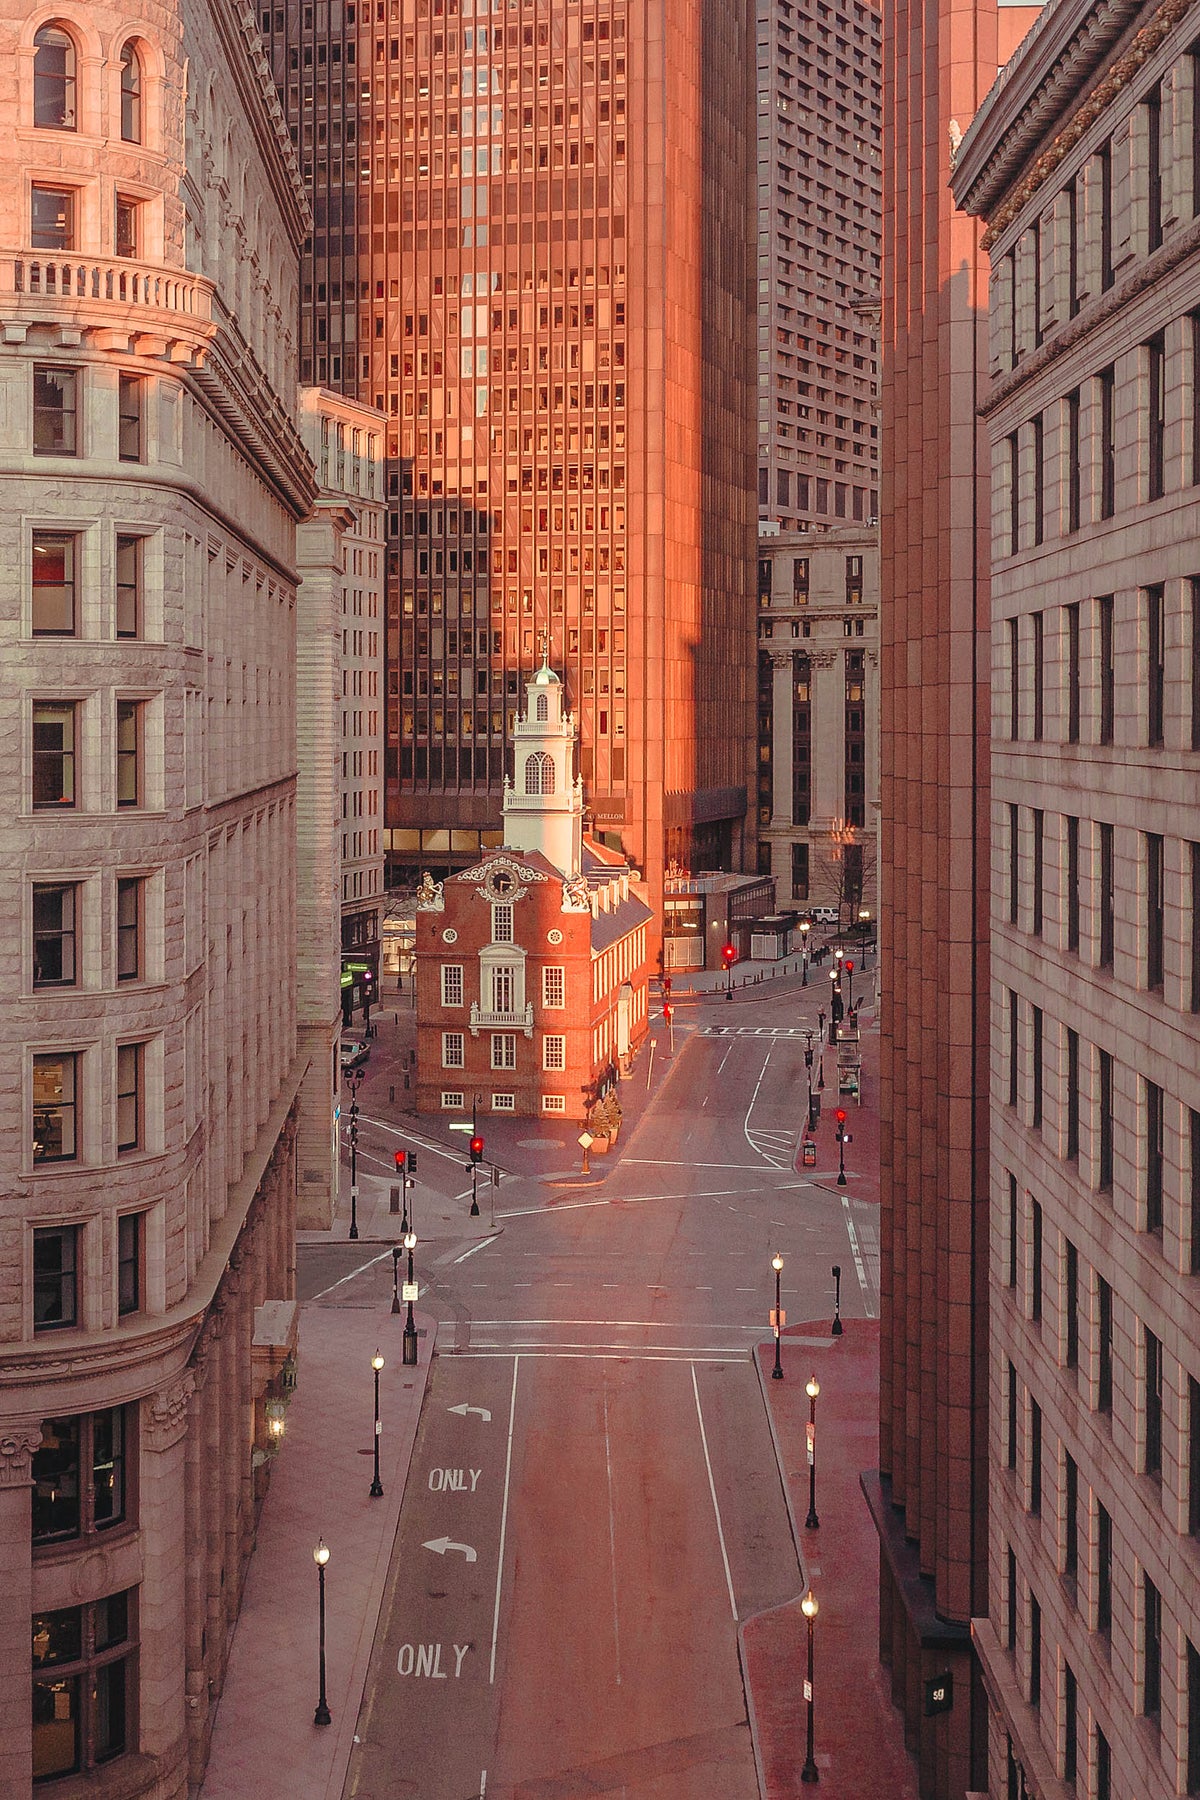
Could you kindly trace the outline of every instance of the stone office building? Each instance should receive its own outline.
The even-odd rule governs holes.
[[[760,873],[774,875],[778,908],[811,905],[839,907],[844,925],[854,921],[863,907],[876,915],[878,891],[879,727],[879,612],[878,533],[871,527],[854,527],[759,538],[757,823]]]
[[[991,266],[988,370],[978,388],[991,452],[991,1093],[988,1608],[971,1626],[989,1701],[989,1793],[1150,1800],[1200,1792],[1200,785],[1200,213],[1198,6],[1058,0],[1012,59],[965,137],[953,177],[958,204],[985,226]]]
[[[116,4],[12,0],[0,20],[0,559],[0,913],[6,975],[0,1062],[7,1099],[0,1141],[0,1527],[6,1562],[0,1602],[0,1790],[181,1800],[202,1773],[262,1491],[266,1377],[288,1342],[254,1348],[256,1308],[291,1298],[301,1074],[296,1031],[295,530],[316,492],[296,423],[298,257],[310,220],[254,25],[228,0],[127,10]]]

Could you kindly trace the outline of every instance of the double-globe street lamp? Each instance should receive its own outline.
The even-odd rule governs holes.
[[[380,1373],[384,1365],[384,1359],[378,1348],[372,1359],[372,1366],[374,1373],[374,1426],[373,1449],[373,1478],[369,1491],[370,1497],[383,1497],[384,1491],[380,1476],[380,1437],[381,1431],[380,1408]]]
[[[818,1602],[810,1587],[801,1602],[801,1609],[807,1621],[807,1679],[805,1683],[805,1697],[807,1705],[807,1732],[806,1759],[801,1774],[801,1783],[808,1784],[819,1782],[819,1775],[814,1754],[814,1622],[819,1610]]]
[[[772,1267],[775,1273],[775,1306],[772,1322],[774,1327],[775,1347],[775,1356],[772,1379],[783,1379],[783,1370],[781,1362],[781,1333],[783,1318],[781,1307],[781,1273],[783,1266],[782,1256],[777,1252],[772,1259]]]
[[[805,1524],[807,1530],[819,1528],[819,1519],[816,1508],[815,1493],[816,1448],[815,1421],[816,1400],[821,1390],[815,1372],[806,1383],[805,1391],[809,1398],[810,1406],[810,1414],[807,1433],[807,1457],[809,1468],[809,1505]]]
[[[323,1539],[319,1539],[317,1546],[313,1550],[313,1557],[318,1569],[319,1585],[319,1696],[314,1716],[314,1725],[323,1726],[331,1724],[331,1716],[326,1697],[326,1619],[325,1596],[325,1570],[331,1554]]]
[[[405,1297],[407,1304],[407,1314],[403,1337],[403,1352],[402,1361],[405,1366],[416,1366],[418,1361],[417,1348],[417,1337],[413,1309],[416,1287],[414,1276],[414,1252],[417,1242],[416,1233],[410,1230],[403,1239],[404,1247],[407,1251],[407,1281],[405,1285]]]
[[[801,936],[802,962],[802,986],[808,986],[809,950],[809,935],[811,931],[811,920],[802,920],[799,925],[799,929]]]
[[[357,1172],[358,1119],[357,1093],[364,1074],[363,1068],[346,1070],[345,1078],[351,1097],[349,1117],[349,1135],[351,1166],[351,1221],[348,1235],[350,1240],[357,1240],[359,1236],[357,1217],[357,1207],[358,1193]]]

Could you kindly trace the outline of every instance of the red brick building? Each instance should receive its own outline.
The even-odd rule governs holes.
[[[579,1121],[618,1080],[648,1028],[647,928],[653,915],[636,890],[630,865],[616,852],[582,837],[583,786],[574,773],[576,730],[559,677],[544,664],[527,685],[528,708],[515,727],[515,781],[504,784],[505,845],[438,885],[427,879],[418,896],[417,939],[418,1110],[560,1116]]]

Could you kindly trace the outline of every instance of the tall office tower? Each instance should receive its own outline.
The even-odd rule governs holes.
[[[1126,3],[1109,12],[1059,0],[1014,59],[964,142],[954,183],[960,204],[987,223],[992,269],[990,381],[980,389],[992,450],[993,679],[992,1148],[989,1615],[973,1624],[990,1705],[990,1792],[1155,1800],[1200,1791],[1200,592],[1195,503],[1200,472],[1200,168],[1196,148],[1199,7]]]
[[[581,729],[581,764],[592,828],[645,872],[657,907],[664,864],[741,867],[754,831],[746,810],[753,755],[754,584],[752,20],[746,5],[693,12],[676,0],[492,0],[406,0],[342,8],[335,31],[322,9],[292,1],[259,17],[272,36],[274,67],[314,191],[315,232],[303,364],[315,380],[350,386],[389,414],[387,801],[390,873],[466,866],[499,828],[505,763],[523,677],[539,665],[544,634]]]
[[[888,0],[884,14],[881,594],[882,889],[881,1196],[881,1472],[866,1482],[881,1545],[881,1648],[921,1771],[922,1795],[951,1797],[983,1784],[985,1729],[969,1638],[969,1620],[986,1609],[987,1403],[989,732],[986,450],[976,415],[985,365],[986,266],[978,224],[955,213],[948,186],[953,150],[1011,48],[1036,16],[1036,9]],[[923,1682],[948,1672],[953,1676],[951,1710],[926,1713]]]
[[[881,19],[878,0],[757,0],[758,128],[758,516],[760,529],[791,531],[833,524],[865,523],[877,516],[879,471],[877,353],[880,252]]]
[[[133,9],[103,0],[10,0],[0,19],[0,312],[0,713],[7,752],[0,767],[0,907],[6,974],[0,1061],[8,1100],[0,1133],[0,1541],[5,1546],[0,1608],[0,1790],[181,1800],[201,1774],[269,1466],[267,1408],[283,1405],[267,1378],[288,1352],[302,1062],[295,1041],[295,541],[315,488],[296,424],[296,305],[307,205],[255,33],[232,0]],[[326,1138],[332,1131],[332,1092],[322,1084]]]

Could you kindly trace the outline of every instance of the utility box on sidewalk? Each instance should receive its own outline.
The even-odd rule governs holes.
[[[815,1141],[806,1139],[802,1147],[802,1167],[815,1167],[817,1158]]]

